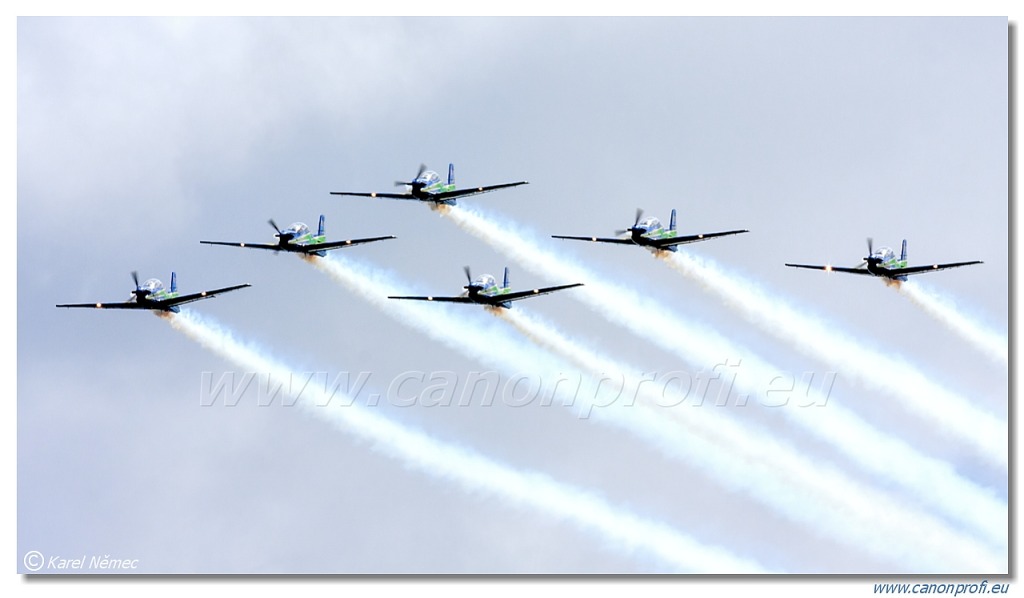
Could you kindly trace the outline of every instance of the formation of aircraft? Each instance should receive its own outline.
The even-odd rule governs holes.
[[[501,287],[497,286],[495,278],[489,274],[484,274],[473,279],[468,266],[464,267],[467,280],[464,293],[458,296],[451,297],[439,296],[389,296],[388,299],[430,301],[460,303],[471,303],[510,309],[513,301],[521,300],[584,285],[578,283],[521,291],[512,291],[509,287],[509,270],[505,266],[503,283]]]
[[[890,281],[906,281],[908,276],[959,267],[983,263],[979,261],[973,261],[926,265],[922,266],[907,266],[907,241],[903,239],[901,254],[898,260],[892,248],[882,247],[877,252],[873,250],[873,239],[867,238],[868,256],[864,258],[861,264],[853,268],[824,265],[784,264],[789,267],[810,269],[880,277]]]
[[[651,217],[641,220],[643,213],[643,209],[637,209],[633,225],[626,229],[615,231],[617,238],[602,238],[594,236],[572,236],[552,235],[552,238],[617,244],[636,245],[649,248],[653,251],[677,251],[678,245],[703,241],[718,237],[750,232],[746,229],[682,236],[678,235],[676,228],[676,209],[671,210],[669,229],[665,229],[657,218]]]
[[[131,275],[135,283],[135,288],[125,302],[101,303],[59,304],[55,307],[74,308],[120,309],[139,309],[159,311],[179,312],[179,306],[185,304],[214,297],[221,294],[251,286],[247,284],[238,285],[186,295],[179,295],[177,290],[176,273],[172,271],[170,281],[170,289],[165,289],[160,279],[150,278],[140,285],[137,272],[133,271]]]
[[[676,229],[677,211],[672,209],[668,229],[655,217],[643,218],[643,210],[638,208],[631,227],[614,232],[619,237],[574,236],[552,235],[552,238],[640,246],[655,252],[674,251],[680,245],[749,232],[745,229],[680,236]],[[56,308],[142,309],[166,312],[179,312],[179,306],[250,286],[243,284],[186,295],[178,294],[175,272],[171,272],[170,289],[165,289],[161,281],[152,277],[140,285],[136,271],[131,273],[136,287],[125,302],[60,304]],[[276,242],[270,244],[217,241],[199,241],[206,244],[298,253],[302,255],[324,257],[329,250],[396,238],[392,235],[330,242],[326,240],[324,215],[320,215],[318,230],[314,236],[305,223],[297,222],[282,229],[271,219],[267,221],[275,231]],[[887,283],[898,284],[912,275],[983,263],[972,261],[915,266],[907,266],[907,240],[903,241],[901,255],[897,258],[894,251],[886,246],[874,252],[872,239],[868,238],[868,254],[860,265],[852,268],[827,265],[784,264],[789,267],[873,276],[885,279]],[[581,286],[577,283],[519,291],[509,289],[509,270],[505,267],[503,283],[500,287],[493,276],[485,274],[474,279],[466,266],[467,283],[462,294],[457,296],[389,296],[389,299],[478,304],[509,309],[515,301]],[[374,193],[330,192],[337,195],[390,198],[453,205],[457,198],[527,184],[523,181],[473,188],[457,189],[454,183],[454,166],[449,164],[447,183],[442,182],[441,177],[421,164],[416,176],[409,182],[397,181],[396,185],[409,187],[406,193]]]
[[[528,184],[526,181],[462,189],[456,189],[454,181],[454,164],[449,164],[447,183],[442,182],[440,175],[433,171],[427,169],[426,165],[421,164],[418,172],[411,182],[396,181],[394,186],[405,186],[409,188],[408,193],[354,192],[331,192],[332,195],[336,195],[423,201],[438,204],[455,205],[457,198],[479,194],[505,188]]]
[[[325,216],[320,214],[318,231],[316,235],[312,234],[306,224],[297,222],[284,229],[279,228],[272,218],[267,222],[274,228],[278,243],[270,244],[262,244],[239,242],[200,241],[201,244],[218,245],[278,251],[284,251],[324,257],[329,250],[396,238],[392,236],[387,236],[328,242],[325,235]]]

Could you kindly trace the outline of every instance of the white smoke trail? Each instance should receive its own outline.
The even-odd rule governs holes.
[[[1008,469],[1008,425],[997,417],[973,406],[965,399],[947,390],[898,355],[881,353],[865,346],[837,329],[835,325],[824,322],[802,309],[795,308],[763,287],[732,272],[728,272],[711,260],[682,253],[661,252],[657,257],[672,267],[728,301],[751,321],[809,355],[856,378],[862,385],[902,400],[917,415],[937,425],[940,433],[975,447],[978,454],[1004,469]]]
[[[821,464],[804,464],[789,466],[797,475],[779,473],[794,460],[796,451],[790,448],[776,448],[777,442],[765,437],[751,444],[749,431],[721,423],[717,426],[694,423],[688,433],[681,433],[677,426],[649,410],[622,408],[611,411],[600,409],[594,412],[600,422],[622,427],[673,457],[691,463],[733,491],[739,491],[819,533],[832,532],[840,541],[927,571],[954,570],[968,562],[976,563],[980,570],[989,570],[1000,560],[970,540],[947,532],[942,525],[906,513],[907,520],[922,524],[915,528],[899,520],[899,507],[888,513],[873,510],[868,499],[857,501],[860,494],[851,485],[825,475],[816,479]],[[525,349],[496,330],[481,330],[478,321],[452,318],[444,305],[418,305],[385,299],[388,294],[410,292],[380,269],[371,269],[346,255],[331,259],[311,260],[313,264],[399,321],[419,329],[442,342],[488,364],[512,371],[549,372],[552,360]],[[817,491],[824,486],[818,479],[835,482],[837,488],[850,489],[850,496],[841,497],[840,504],[854,505],[849,509],[837,508]],[[863,517],[863,512],[874,512],[877,518],[873,523],[849,523],[849,519]],[[878,542],[878,525],[894,531],[885,542]],[[586,403],[585,409],[607,407],[610,403]],[[956,547],[953,553],[942,554],[945,547]],[[735,445],[750,447],[742,451],[734,450]],[[996,531],[996,543],[1004,542]],[[696,421],[711,421],[707,416]]]
[[[331,400],[339,398],[316,388],[306,387],[294,397],[305,410],[370,443],[377,449],[430,475],[457,483],[466,491],[487,491],[501,498],[510,506],[529,506],[556,518],[567,520],[584,531],[600,535],[623,552],[644,551],[683,571],[726,573],[765,572],[758,563],[734,555],[725,549],[700,543],[663,525],[614,507],[595,495],[558,482],[540,473],[516,470],[465,448],[442,442],[383,417],[350,401],[344,406]],[[173,327],[204,346],[243,368],[266,374],[283,388],[289,388],[293,371],[264,354],[260,349],[238,342],[230,332],[189,312],[166,316]]]
[[[950,563],[964,557],[963,548],[970,545],[976,555],[990,564],[1000,561],[976,543],[946,529],[944,523],[921,513],[882,493],[858,486],[840,472],[821,460],[810,460],[790,445],[769,436],[759,429],[721,417],[716,409],[686,409],[684,414],[677,409],[660,407],[661,412],[676,417],[688,432],[709,437],[709,442],[731,458],[718,454],[716,459],[708,459],[709,452],[701,451],[693,454],[705,467],[715,470],[735,467],[756,484],[759,491],[780,499],[784,494],[778,492],[777,484],[799,491],[802,501],[785,495],[786,504],[776,504],[792,518],[803,523],[809,523],[833,537],[849,542],[878,556],[905,558],[950,550]],[[643,370],[633,365],[614,361],[569,338],[550,322],[518,312],[496,310],[497,314],[538,344],[570,359],[573,363],[597,376],[607,376],[619,371],[624,377]],[[640,379],[627,381],[626,387],[637,389],[636,396],[646,404],[660,406],[658,389],[664,394],[666,389],[644,384]],[[982,530],[988,541],[1006,551],[1005,526]],[[683,396],[668,400],[673,405],[682,404]]]
[[[542,249],[534,235],[508,223],[498,225],[478,212],[459,206],[439,206],[439,211],[465,230],[539,274],[554,281],[586,283],[587,292],[573,293],[571,297],[585,303],[608,320],[616,323],[691,363],[718,362],[723,357],[742,356],[743,368],[762,384],[783,370],[766,362],[750,349],[728,341],[711,329],[686,322],[656,301],[629,288],[605,281],[595,273],[556,253]],[[916,497],[918,501],[941,511],[944,515],[982,530],[1006,529],[1007,505],[991,488],[983,488],[959,475],[950,464],[921,453],[902,440],[882,434],[854,413],[833,402],[827,408],[815,409],[786,407],[780,411],[794,423],[820,440],[838,449],[852,462],[871,474],[885,479]],[[812,391],[807,394],[811,405],[826,405],[828,397]],[[746,389],[758,397],[765,389],[746,380]],[[658,334],[649,334],[652,322],[658,326]]]
[[[988,329],[957,309],[955,304],[943,297],[936,291],[918,283],[907,281],[900,285],[899,292],[974,346],[990,357],[1003,365],[1008,367],[1008,341],[1006,337],[995,331]]]

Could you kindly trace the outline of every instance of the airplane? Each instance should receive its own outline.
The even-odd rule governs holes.
[[[466,292],[456,297],[418,296],[388,296],[389,299],[432,301],[459,303],[474,303],[494,307],[511,309],[511,302],[584,285],[579,283],[522,291],[510,291],[509,286],[509,269],[505,267],[503,285],[498,287],[494,277],[489,274],[485,274],[473,279],[468,266],[464,267],[468,283],[464,288]]]
[[[406,186],[411,189],[406,193],[385,193],[329,192],[333,195],[337,195],[412,200],[431,202],[435,204],[456,205],[456,198],[479,194],[505,188],[528,184],[524,181],[472,188],[456,189],[454,182],[454,164],[449,164],[447,184],[443,183],[439,175],[435,172],[427,169],[426,165],[422,164],[416,176],[411,182],[395,181],[395,186]]]
[[[901,255],[898,260],[893,250],[887,247],[880,248],[876,253],[873,249],[873,239],[867,238],[868,254],[861,264],[854,268],[795,264],[784,264],[789,267],[822,270],[828,272],[838,272],[881,277],[885,279],[887,283],[906,281],[908,276],[958,267],[984,263],[980,261],[974,261],[907,267],[907,241],[903,239]]]
[[[388,236],[340,241],[327,242],[325,236],[325,216],[320,214],[318,232],[315,236],[311,234],[306,224],[299,222],[294,223],[285,229],[280,229],[272,218],[267,222],[273,227],[278,240],[277,244],[262,244],[210,241],[200,241],[201,244],[219,245],[299,253],[324,257],[329,250],[377,241],[397,238],[393,236]]]
[[[55,307],[74,308],[122,309],[143,309],[178,313],[180,305],[214,297],[220,294],[251,286],[247,283],[219,289],[186,295],[179,295],[177,291],[176,274],[172,271],[170,282],[170,290],[165,290],[161,281],[155,278],[148,279],[140,286],[137,272],[131,272],[136,288],[131,293],[126,302],[111,303],[60,304]]]
[[[624,235],[628,233],[629,237],[603,238],[591,236],[570,236],[552,235],[553,238],[562,239],[621,244],[633,244],[648,248],[654,251],[677,251],[678,245],[704,241],[712,238],[749,232],[747,229],[682,236],[678,236],[676,229],[676,209],[671,210],[670,225],[666,230],[657,218],[652,217],[641,220],[643,209],[637,209],[634,222],[631,228],[615,231],[616,235]]]

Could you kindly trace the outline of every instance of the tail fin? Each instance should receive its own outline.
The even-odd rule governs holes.
[[[672,209],[670,219],[670,223],[669,230],[671,231],[675,231],[676,229],[676,209]]]
[[[170,292],[175,293],[173,292],[177,292],[176,275],[176,274],[173,270],[171,274],[170,285]]]
[[[454,184],[454,164],[450,162],[449,166],[448,175],[448,184],[450,185]]]
[[[900,260],[904,262],[907,260],[907,241],[905,238],[902,242],[902,247],[901,256]]]
[[[319,220],[319,224],[318,231],[317,235],[321,237],[325,235],[325,216],[321,214]]]
[[[509,286],[509,268],[506,266],[504,269],[504,273],[503,288],[508,288]]]

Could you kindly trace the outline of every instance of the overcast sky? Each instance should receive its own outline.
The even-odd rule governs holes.
[[[297,409],[259,406],[254,391],[233,407],[203,404],[203,380],[241,370],[145,312],[54,309],[56,303],[124,300],[132,288],[130,272],[167,281],[173,269],[185,294],[245,282],[254,287],[188,306],[300,371],[369,373],[360,403],[407,372],[531,374],[498,367],[504,347],[532,347],[517,331],[474,306],[432,306],[463,321],[455,334],[492,333],[494,357],[484,360],[412,328],[293,256],[198,244],[199,240],[270,242],[268,220],[314,223],[324,213],[329,239],[390,235],[398,239],[342,250],[346,257],[389,272],[417,295],[456,295],[464,284],[463,265],[498,276],[507,264],[515,289],[588,280],[551,281],[420,204],[329,195],[329,191],[391,191],[423,163],[443,174],[452,161],[460,187],[528,180],[531,184],[459,201],[534,232],[540,245],[659,302],[679,317],[770,360],[783,373],[828,373],[830,367],[738,313],[720,297],[635,248],[552,240],[549,235],[607,235],[630,224],[637,207],[665,221],[675,207],[683,234],[742,228],[752,232],[687,247],[880,353],[892,354],[988,415],[1007,418],[1007,370],[898,293],[873,279],[784,268],[786,262],[855,266],[865,256],[865,238],[896,248],[907,238],[912,265],[980,259],[985,264],[923,276],[920,281],[984,327],[1006,336],[1008,323],[1007,19],[928,19],[378,19],[105,19],[22,18],[18,20],[18,558],[28,552],[138,559],[144,572],[517,573],[621,573],[673,571],[650,553],[629,550],[545,513],[435,478]],[[887,559],[785,516],[684,459],[676,459],[620,428],[581,418],[573,409],[535,404],[518,407],[474,395],[470,405],[401,407],[385,398],[375,412],[519,469],[536,471],[772,570],[802,573],[915,572],[916,560]],[[1007,473],[840,368],[831,400],[1006,501]],[[641,337],[582,304],[585,287],[518,303],[516,309],[552,321],[584,345],[652,372],[708,370],[714,361],[684,362],[652,341],[663,330],[653,317]],[[765,427],[810,457],[917,509],[915,499],[859,470],[842,455],[760,406],[726,410],[730,418]]]

